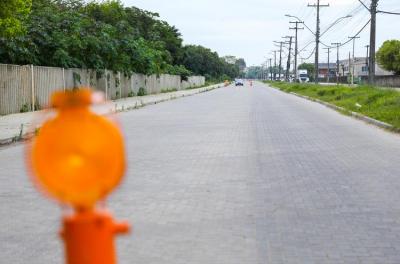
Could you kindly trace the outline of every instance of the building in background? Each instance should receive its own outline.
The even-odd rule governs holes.
[[[319,63],[319,78],[327,78],[328,76],[328,69],[329,71],[329,78],[335,78],[336,76],[336,67],[337,69],[336,63],[329,63],[329,67],[328,68],[328,63]]]
[[[354,78],[363,77],[367,77],[368,73],[367,58],[365,57],[356,57],[355,60]],[[347,76],[351,76],[352,70],[352,60],[347,59],[345,60],[339,60],[339,76],[342,77]],[[328,63],[319,63],[319,78],[328,78]],[[395,73],[387,71],[383,69],[376,63],[376,76],[391,76]],[[329,67],[330,71],[329,78],[336,78],[337,63],[330,63]]]

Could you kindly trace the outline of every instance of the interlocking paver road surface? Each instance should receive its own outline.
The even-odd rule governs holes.
[[[400,263],[400,137],[340,114],[325,107],[256,83],[253,87],[229,87],[198,95],[119,114],[126,135],[129,168],[126,179],[121,187],[111,198],[108,205],[121,218],[128,218],[134,225],[134,235],[118,239],[118,251],[120,263],[150,264],[180,264],[316,263]],[[62,263],[62,246],[57,235],[62,210],[33,190],[24,170],[22,145],[0,149],[0,197],[1,201],[0,236],[1,263]]]

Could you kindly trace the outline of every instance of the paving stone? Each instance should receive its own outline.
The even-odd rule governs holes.
[[[134,232],[131,236],[118,238],[119,263],[168,264],[213,264],[274,263],[400,263],[399,239],[400,235],[400,141],[398,136],[338,113],[321,105],[272,89],[256,83],[253,87],[228,87],[202,94],[118,114],[127,139],[128,169],[126,178],[118,191],[111,196],[108,205],[119,218],[126,218],[134,224]],[[62,263],[62,245],[57,235],[62,210],[33,190],[24,169],[22,145],[0,148],[0,195],[1,209],[0,250],[4,263],[29,263],[33,264]]]

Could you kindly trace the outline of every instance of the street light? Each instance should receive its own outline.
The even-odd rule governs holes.
[[[290,18],[294,18],[301,22],[302,22],[303,25],[314,35],[316,34],[302,21],[299,17],[287,14],[285,14],[285,16]]]
[[[329,30],[338,23],[342,20],[347,18],[351,18],[353,16],[351,15],[346,15],[348,16],[341,17],[339,18],[328,27],[325,31],[321,33],[321,37],[322,36]]]
[[[286,17],[290,17],[298,19],[300,21],[302,20],[296,16],[291,15],[287,14],[285,14]]]

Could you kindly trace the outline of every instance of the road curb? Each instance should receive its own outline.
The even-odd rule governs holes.
[[[125,112],[141,108],[150,105],[152,105],[181,98],[203,93],[224,87],[223,83],[218,84],[200,88],[196,88],[188,90],[181,90],[176,92],[182,92],[177,94],[173,92],[168,96],[161,98],[157,98],[153,101],[147,102],[142,101],[144,100],[139,100],[140,102],[135,104],[135,106],[126,108],[123,107],[118,109],[116,104],[112,112],[116,113]],[[28,140],[34,137],[35,133],[29,132],[23,133],[23,125],[19,134],[12,137],[0,139],[0,147],[10,145],[17,142]],[[189,93],[185,94],[184,91],[192,91]]]
[[[170,93],[170,97],[159,98],[149,102],[145,102],[141,99],[140,102],[135,104],[135,106],[130,107],[126,108],[122,107],[122,108],[115,107],[113,112],[117,113],[121,112],[125,112],[141,108],[150,105],[154,105],[160,103],[177,99],[191,96],[214,90],[220,88],[224,87],[223,83],[219,84],[218,84],[200,88],[189,89],[189,91],[195,91],[192,93],[187,93],[189,94],[182,93],[178,94],[174,94],[172,93],[188,91],[186,90],[182,90]]]
[[[398,133],[400,132],[400,130],[387,123],[374,119],[356,112],[351,111],[346,109],[324,101],[318,99],[303,95],[293,92],[287,92],[279,89],[270,85],[267,85],[270,87],[279,91],[294,95],[310,101],[316,102],[325,106],[338,112],[344,113],[348,113],[351,116],[357,119],[378,127],[383,129]]]

